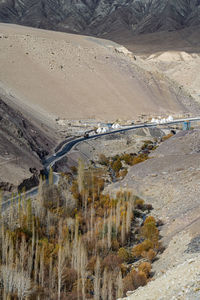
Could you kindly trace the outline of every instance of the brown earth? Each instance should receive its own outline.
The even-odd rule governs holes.
[[[1,40],[0,47],[0,84],[8,93],[18,99],[18,105],[34,112],[50,123],[58,117],[72,119],[82,119],[97,118],[107,120],[114,120],[118,118],[131,119],[139,114],[155,114],[170,113],[181,114],[191,109],[189,96],[178,89],[176,85],[157,72],[149,71],[138,65],[132,54],[122,47],[110,41],[83,36],[47,31],[14,25],[6,24],[0,24],[0,31]]]
[[[180,90],[183,89],[195,99],[199,104],[200,100],[200,75],[199,71],[200,59],[200,41],[199,37],[200,33],[200,26],[191,27],[171,32],[166,31],[148,34],[144,34],[137,36],[133,35],[129,32],[125,32],[120,36],[115,33],[112,37],[108,35],[111,39],[122,44],[135,54],[140,62],[140,66],[149,70],[157,71],[177,83]]]

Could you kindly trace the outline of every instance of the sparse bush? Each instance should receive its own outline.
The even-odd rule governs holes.
[[[155,224],[156,226],[156,221],[154,217],[153,216],[149,216],[145,219],[144,224],[151,223]]]
[[[119,178],[120,177],[124,178],[127,174],[128,173],[127,169],[122,169],[124,170],[120,170],[119,174]]]
[[[144,206],[144,200],[137,197],[135,200],[134,204],[135,206],[135,208],[140,209],[142,209]]]
[[[151,150],[153,146],[152,144],[154,143],[150,140],[147,140],[147,142],[146,140],[141,148],[141,150],[145,150],[146,149]]]
[[[135,290],[134,282],[133,281],[133,276],[132,278],[131,274],[128,274],[125,278],[124,276],[123,283],[123,289],[125,294],[127,291],[131,291]]]
[[[139,154],[139,155],[133,158],[132,165],[133,165],[143,162],[148,159],[148,154]]]
[[[78,171],[76,166],[71,166],[71,168],[70,168],[72,172],[72,174],[77,175],[77,173]]]
[[[148,211],[148,214],[153,208],[154,207],[150,204],[144,204],[144,209]]]
[[[76,270],[75,270],[71,268],[66,268],[64,272],[63,273],[63,284],[65,284],[67,288],[68,291],[72,291],[73,286],[77,279],[77,274]]]
[[[141,271],[137,272],[134,268],[123,280],[123,282],[124,292],[129,291],[135,290],[136,289],[141,286],[145,286],[147,283],[147,277],[145,273]]]
[[[133,282],[135,289],[136,289],[141,286],[145,286],[147,283],[147,277],[145,273],[141,271],[134,273],[133,276]]]
[[[156,252],[152,249],[151,249],[147,252],[147,256],[146,256],[148,260],[152,262],[156,256]]]
[[[140,257],[144,251],[148,251],[154,247],[154,246],[153,242],[149,240],[145,240],[145,241],[133,247],[132,251],[132,255],[135,257]]]
[[[113,162],[112,167],[112,168],[117,174],[119,172],[122,167],[122,163],[121,163],[120,159],[117,159],[117,160]]]
[[[133,155],[129,154],[125,154],[121,156],[121,160],[122,160],[128,165],[132,165],[133,157]]]
[[[162,141],[165,141],[170,138],[174,135],[173,133],[169,133],[169,134],[163,137],[162,136]]]
[[[151,271],[151,264],[147,262],[143,262],[139,265],[138,270],[144,272],[145,273],[147,278],[148,278]]]
[[[117,239],[113,239],[111,243],[111,249],[116,252],[117,250],[118,252],[119,246],[119,241],[118,243]]]
[[[132,252],[133,257],[140,257],[142,252],[144,251],[142,244],[143,243],[139,244],[133,247]]]
[[[141,231],[141,235],[148,240],[152,241],[155,245],[158,242],[159,234],[158,230],[155,224],[156,223],[150,222],[152,223],[147,223],[142,226]]]
[[[108,271],[112,271],[112,272],[116,270],[116,269],[120,269],[120,266],[122,262],[122,260],[118,255],[114,254],[108,254],[104,259],[102,263],[102,267],[105,268],[107,268]]]
[[[125,262],[129,262],[130,258],[131,258],[131,254],[124,248],[120,248],[118,251],[118,256]]]
[[[99,163],[106,166],[109,166],[109,158],[107,158],[104,154],[100,154],[99,157]]]

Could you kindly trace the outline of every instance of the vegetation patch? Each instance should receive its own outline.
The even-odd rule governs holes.
[[[121,191],[114,197],[103,193],[105,182],[104,170],[94,169],[85,170],[84,163],[80,161],[72,182],[68,177],[63,177],[59,186],[53,186],[52,181],[52,173],[50,173],[50,184],[40,183],[38,196],[35,201],[20,201],[18,205],[12,205],[8,213],[2,215],[0,237],[0,255],[1,267],[0,278],[2,286],[0,293],[1,299],[116,299],[124,296],[128,290],[133,290],[145,285],[151,278],[151,264],[160,250],[159,233],[156,220],[151,216],[147,216],[152,207],[128,191]]]

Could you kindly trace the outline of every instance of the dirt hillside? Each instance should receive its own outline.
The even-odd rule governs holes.
[[[184,113],[190,110],[188,97],[184,92],[180,92],[176,85],[157,72],[150,72],[138,66],[134,56],[121,46],[109,41],[83,36],[47,31],[14,25],[0,24],[0,86],[9,94],[19,99],[18,104],[45,119],[54,120],[59,117],[61,118],[76,119],[96,118],[110,120],[118,118],[127,118],[131,119],[138,114]]]
[[[123,44],[131,51],[140,57],[143,63],[143,67],[152,70],[157,71],[177,83],[180,90],[184,89],[198,102],[200,102],[200,75],[199,71],[200,59],[200,41],[199,37],[200,33],[200,27],[197,26],[171,32],[160,32],[148,34],[144,34],[139,36],[134,36],[129,33],[122,33],[120,37],[116,35],[110,36],[111,39]]]
[[[199,129],[188,132],[181,132],[163,143],[159,148],[152,152],[151,158],[143,163],[131,167],[127,176],[121,183],[114,184],[110,189],[115,188],[117,189],[125,187],[133,191],[154,206],[153,214],[164,221],[164,225],[161,231],[163,245],[166,245],[166,249],[159,259],[153,265],[153,269],[155,273],[154,280],[145,287],[133,292],[133,295],[127,298],[128,300],[137,299],[150,300],[164,299],[162,300],[177,299],[200,299],[199,288],[200,239],[199,228],[200,224],[199,189],[200,161],[199,151],[200,133]]]

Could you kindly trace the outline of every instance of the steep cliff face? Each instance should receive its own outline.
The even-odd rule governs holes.
[[[127,30],[134,33],[144,33],[165,30],[176,30],[187,26],[200,24],[200,0],[146,0],[70,0],[0,0],[0,22],[16,23],[35,27],[72,32],[84,33],[101,36],[110,32],[114,32],[123,30]]]

